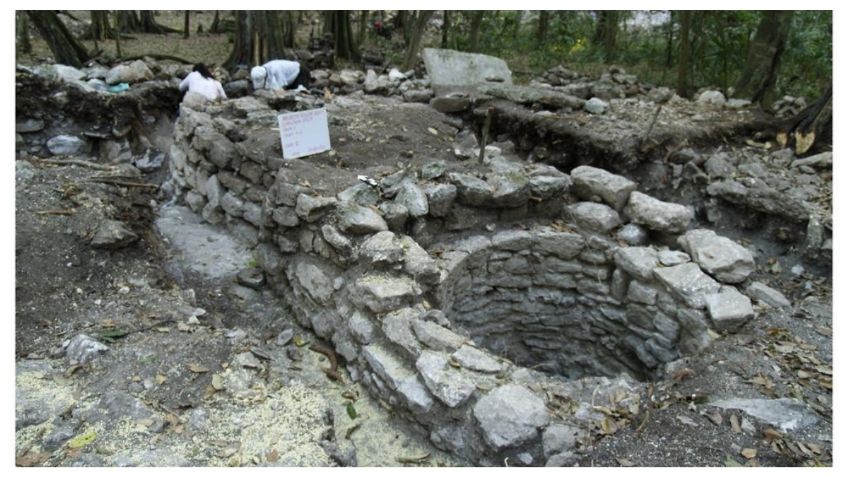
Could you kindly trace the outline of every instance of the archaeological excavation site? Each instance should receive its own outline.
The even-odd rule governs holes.
[[[16,69],[16,372],[15,453],[18,466],[812,466],[832,463],[832,226],[830,145],[821,143],[804,155],[774,139],[775,113],[706,89],[690,101],[614,66],[589,76],[560,65],[519,84],[503,59],[425,47],[420,65],[406,72],[380,64],[363,69],[333,68],[317,51],[300,53],[312,70],[309,90],[251,90],[248,70],[218,71],[230,99],[209,102],[176,88],[193,66],[165,59],[143,58],[115,66],[18,65]],[[331,150],[284,160],[280,114],[325,109]],[[784,115],[795,112],[792,98],[783,98]],[[107,90],[118,82],[131,85],[125,92]]]

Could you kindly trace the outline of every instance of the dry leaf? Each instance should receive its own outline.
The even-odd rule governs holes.
[[[159,385],[163,384],[166,382],[167,378],[166,376],[159,374],[157,374],[155,378],[155,382]]]
[[[740,454],[744,457],[748,459],[752,459],[756,457],[757,455],[757,450],[752,448],[745,448],[741,450]]]
[[[763,436],[765,437],[767,441],[773,441],[777,440],[782,439],[783,435],[778,431],[772,428],[768,428],[763,431]]]
[[[721,426],[722,422],[723,422],[723,418],[721,414],[717,412],[715,412],[710,414],[706,414],[706,417],[717,426]]]
[[[735,414],[731,414],[730,418],[729,418],[732,430],[735,433],[741,433],[742,431],[740,424],[736,415]]]
[[[269,462],[276,462],[278,461],[280,456],[278,451],[276,449],[272,449],[271,451],[266,454],[266,461]]]
[[[21,456],[16,458],[15,463],[16,467],[31,467],[38,466],[48,459],[51,455],[49,453],[37,452],[31,452],[31,451]]]
[[[216,374],[212,376],[211,382],[211,386],[217,391],[223,389],[224,385],[222,377],[218,374]]]
[[[636,465],[633,462],[628,459],[624,458],[616,458],[616,461],[623,467],[632,467]]]
[[[431,127],[429,127],[427,128],[428,132],[429,132],[435,136],[439,135],[438,134],[438,131]]]
[[[209,371],[209,369],[201,365],[193,363],[188,364],[188,368],[191,372],[200,374],[201,373],[205,373]]]

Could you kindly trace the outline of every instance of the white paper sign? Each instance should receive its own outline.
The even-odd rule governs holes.
[[[322,108],[299,112],[280,114],[278,118],[283,155],[284,159],[293,159],[323,152],[331,148],[326,110]]]

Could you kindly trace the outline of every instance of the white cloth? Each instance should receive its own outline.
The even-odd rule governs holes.
[[[270,90],[281,89],[294,82],[300,72],[300,66],[298,62],[286,60],[272,60],[261,66],[254,67],[251,71],[251,77],[254,89],[268,89]]]
[[[187,91],[199,94],[211,101],[218,99],[227,99],[226,95],[219,81],[209,78],[203,77],[200,73],[195,71],[186,76],[180,84],[179,88],[181,92]]]

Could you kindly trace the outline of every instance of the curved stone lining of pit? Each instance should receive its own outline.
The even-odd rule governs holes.
[[[257,98],[242,98],[214,106],[182,106],[176,129],[171,165],[177,195],[209,222],[222,223],[251,246],[272,287],[288,302],[298,321],[332,343],[351,375],[387,405],[422,429],[435,445],[478,464],[540,465],[562,461],[591,423],[603,418],[591,410],[591,399],[630,395],[642,385],[625,376],[611,380],[600,375],[648,376],[657,366],[709,344],[711,329],[731,329],[753,316],[750,301],[735,288],[754,270],[752,256],[742,247],[705,229],[685,232],[693,215],[691,208],[659,201],[636,191],[636,183],[591,166],[575,169],[570,176],[548,166],[511,162],[492,151],[479,174],[439,173],[438,167],[383,176],[378,189],[358,182],[332,197],[317,196],[279,159],[269,132],[274,111]],[[669,250],[651,243],[675,243],[684,250]],[[535,363],[548,375],[527,368]]]

